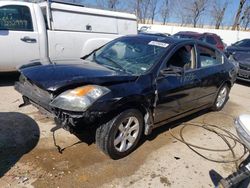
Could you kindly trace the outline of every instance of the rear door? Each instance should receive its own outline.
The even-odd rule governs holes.
[[[16,68],[24,64],[34,61],[38,60],[40,58],[38,38],[38,34],[35,23],[33,25],[35,18],[34,13],[32,8],[32,4],[25,5],[19,5],[14,3],[7,5],[0,3],[0,50],[1,54],[0,63],[0,71],[11,71],[16,70]]]
[[[197,99],[199,95],[199,91],[200,83],[199,74],[196,69],[196,52],[194,44],[186,44],[177,48],[173,55],[163,65],[162,70],[165,67],[170,68],[177,69],[181,70],[181,73],[175,74],[167,74],[163,76],[159,75],[157,82],[158,100],[156,105],[155,114],[155,124],[166,120],[170,118],[186,112],[196,108],[197,106]]]
[[[197,46],[198,54],[198,69],[200,73],[201,84],[200,93],[198,104],[200,106],[206,105],[212,103],[216,94],[218,90],[218,89],[225,80],[226,69],[224,63],[225,61],[224,56],[219,50],[205,46],[206,45],[199,45]]]

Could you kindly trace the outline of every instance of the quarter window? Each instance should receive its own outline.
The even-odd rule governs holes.
[[[33,27],[32,22],[30,10],[27,6],[11,5],[7,6],[0,7],[0,30],[7,30],[26,31],[33,31]]]
[[[207,67],[217,65],[223,64],[224,63],[224,59],[222,54],[219,51],[202,46],[198,46],[199,53],[200,57],[200,66],[203,67]]]

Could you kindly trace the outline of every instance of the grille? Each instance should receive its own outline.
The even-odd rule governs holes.
[[[250,71],[250,66],[246,65],[244,65],[240,64],[239,67],[240,69]]]

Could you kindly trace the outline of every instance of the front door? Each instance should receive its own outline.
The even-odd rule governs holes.
[[[197,107],[197,99],[199,94],[199,90],[200,84],[199,76],[196,70],[196,61],[197,57],[195,48],[193,44],[188,44],[180,46],[162,67],[162,70],[166,69],[165,74],[163,73],[159,75],[157,82],[158,100],[156,104],[155,113],[155,123],[159,123],[173,117],[186,112],[193,109]]]
[[[38,60],[40,58],[39,49],[38,38],[38,34],[37,30],[32,21],[35,18],[30,7],[22,5],[16,5],[12,3],[10,5],[6,5],[0,2],[0,50],[1,54],[0,63],[0,71],[11,71],[16,70],[16,68],[24,64],[34,61]]]

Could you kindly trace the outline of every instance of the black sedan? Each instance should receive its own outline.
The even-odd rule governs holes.
[[[219,50],[202,42],[186,39],[175,39],[167,37],[148,35],[138,35],[121,37],[111,42],[87,56],[75,64],[51,65],[33,66],[21,70],[20,81],[16,83],[15,88],[23,95],[24,105],[32,104],[53,115],[61,124],[63,128],[72,131],[80,127],[94,128],[95,132],[96,142],[102,151],[114,159],[118,159],[124,157],[134,150],[139,140],[143,134],[147,135],[151,133],[152,129],[205,108],[210,108],[216,111],[222,109],[228,99],[230,89],[234,84],[236,77],[236,68]]]
[[[237,79],[246,81],[250,82],[250,39],[246,39],[239,41],[234,44],[233,45],[228,47],[226,51],[227,56],[229,56],[229,60],[230,59],[237,62],[238,64],[239,69],[237,77]]]
[[[250,52],[250,39],[244,39],[242,40],[237,42],[228,47],[227,47],[226,51],[228,54],[228,55],[232,54],[236,52]]]

